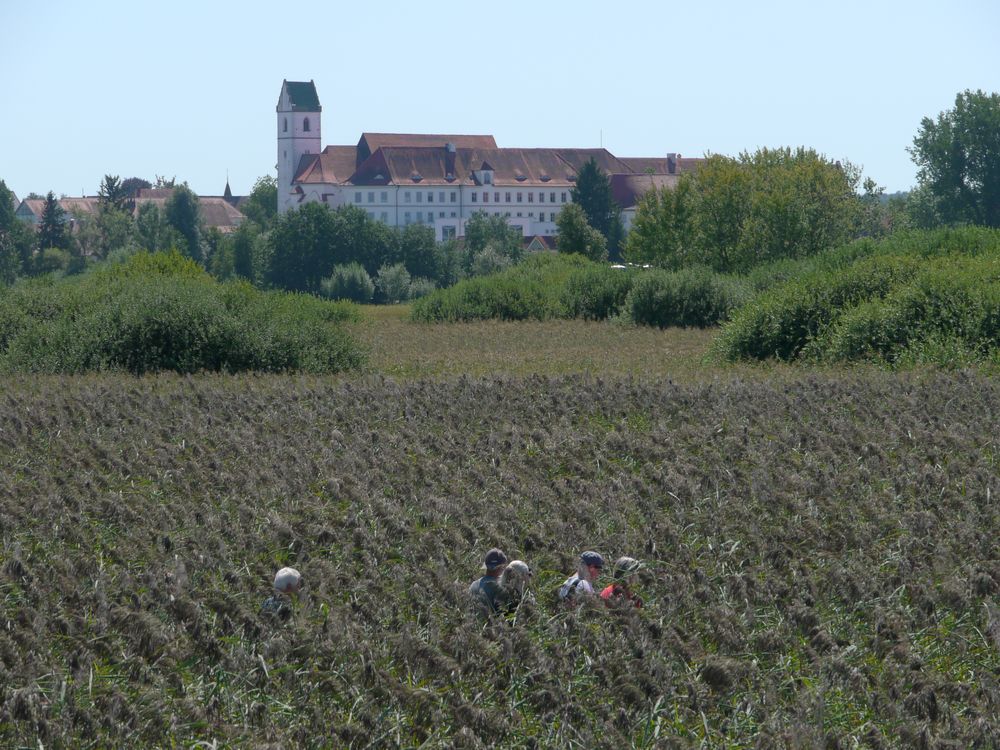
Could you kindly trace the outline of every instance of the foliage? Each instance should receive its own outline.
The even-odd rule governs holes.
[[[550,377],[464,377],[406,382],[383,378],[111,376],[4,381],[0,414],[3,545],[0,554],[1,745],[12,747],[334,746],[339,747],[997,747],[998,653],[995,433],[1000,390],[995,379],[966,372],[918,377],[879,373],[814,374],[788,381],[724,379],[685,385],[641,378]],[[551,594],[586,548],[640,557],[642,610],[556,607]],[[483,622],[466,611],[465,589],[493,544],[531,563],[531,596],[510,619]],[[285,564],[302,570],[307,585],[282,620],[261,609],[275,571]]]
[[[588,225],[599,232],[604,239],[604,243],[611,257],[617,261],[619,255],[619,244],[624,234],[621,219],[621,208],[613,200],[609,178],[600,168],[592,156],[580,169],[571,192],[572,204],[581,208]],[[567,252],[580,252],[596,260],[596,250],[592,253],[579,248]],[[579,247],[591,246],[589,242]]]
[[[485,276],[501,272],[509,268],[513,263],[509,256],[500,252],[495,245],[491,244],[472,255],[471,264],[468,270],[470,276]]]
[[[132,177],[122,180],[121,186],[130,199],[136,199],[141,189],[149,189],[153,186],[149,181],[138,177]]]
[[[203,236],[203,229],[198,198],[186,184],[174,187],[170,196],[166,201],[164,205],[163,217],[167,225],[176,231],[183,240],[182,245],[178,248],[193,259],[200,262],[204,259]]]
[[[13,287],[0,301],[0,372],[76,373],[97,370],[121,370],[137,374],[167,370],[194,372],[203,370],[235,372],[244,370],[333,372],[358,366],[362,359],[358,348],[336,323],[355,316],[350,308],[305,297],[261,293],[244,284],[221,285],[211,279],[196,263],[175,253],[139,253],[120,263],[107,264],[79,278],[41,284],[23,284]]]
[[[426,296],[434,292],[437,287],[433,280],[421,277],[412,277],[410,283],[408,290],[408,299],[413,300]]]
[[[692,186],[693,176],[684,174],[674,186],[651,190],[642,197],[636,212],[636,216],[624,248],[624,258],[632,263],[651,264],[676,270],[686,264],[694,250],[694,234]]]
[[[240,207],[240,210],[248,220],[265,229],[271,227],[277,216],[277,186],[275,178],[268,175],[259,178],[255,183],[250,194]]]
[[[402,263],[390,265],[383,265],[379,270],[375,280],[375,285],[382,300],[390,304],[406,301],[408,299],[411,280],[411,276]]]
[[[562,302],[568,317],[590,320],[602,320],[614,317],[620,313],[625,305],[626,298],[641,271],[615,268],[605,264],[595,264],[580,268],[569,275],[562,291]]]
[[[333,299],[342,299],[365,304],[371,302],[375,291],[375,284],[363,267],[358,263],[353,263],[342,265],[334,266],[332,275],[321,282],[321,289],[323,296]]]
[[[589,224],[584,211],[579,205],[572,203],[564,206],[557,215],[556,223],[558,228],[557,247],[560,253],[576,253],[595,261],[601,262],[608,260],[608,250],[605,235]]]
[[[432,278],[436,277],[438,273],[438,259],[434,231],[432,227],[422,224],[411,224],[397,230],[397,235],[399,246],[398,254],[391,252],[387,254],[386,259],[396,257],[398,261],[403,263],[407,271],[413,276]]]
[[[724,328],[717,343],[717,351],[728,360],[775,357],[781,359],[807,358],[828,361],[871,359],[890,363],[914,359],[914,351],[928,347],[940,352],[940,343],[947,339],[982,357],[991,357],[1000,343],[993,321],[1000,254],[1000,232],[976,228],[900,233],[880,243],[865,242],[845,247],[827,264],[815,264],[811,269],[761,293],[736,314]]]
[[[69,245],[69,237],[67,229],[67,216],[65,211],[59,204],[52,191],[49,191],[46,197],[38,233],[38,250],[44,250],[50,248],[67,249]]]
[[[739,280],[723,276],[703,267],[691,267],[676,271],[655,270],[638,275],[635,279],[624,303],[624,313],[635,324],[656,326],[661,328],[674,326],[687,327],[703,327],[714,326],[727,319],[732,312],[742,304],[746,296],[746,286]]]
[[[519,262],[523,256],[522,237],[518,228],[509,224],[504,216],[477,211],[466,221],[464,240],[466,272],[476,274],[473,268],[476,257],[489,248],[491,257],[504,258],[507,262],[501,261],[500,265],[508,265]]]
[[[131,214],[135,206],[134,197],[130,195],[129,190],[122,182],[119,176],[105,175],[99,188],[98,193],[100,204],[103,208]]]
[[[167,223],[163,214],[155,203],[145,202],[139,205],[135,221],[136,240],[140,248],[152,252],[173,249],[181,249],[185,243],[185,238],[175,229]]]
[[[954,108],[939,114],[936,121],[927,117],[923,119],[910,151],[913,161],[919,166],[918,181],[934,198],[935,208],[942,221],[949,224],[964,223],[1000,228],[1000,94],[966,90],[956,96]]]

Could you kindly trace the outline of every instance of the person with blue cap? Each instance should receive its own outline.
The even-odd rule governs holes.
[[[570,576],[562,585],[559,590],[559,596],[561,600],[572,603],[578,600],[580,595],[591,596],[595,594],[594,586],[604,566],[604,561],[601,555],[593,551],[584,551],[578,559],[577,572]]]
[[[498,611],[498,596],[500,592],[500,577],[507,565],[508,559],[504,552],[497,548],[492,548],[487,552],[483,567],[486,573],[469,586],[469,595],[484,615],[492,614]]]

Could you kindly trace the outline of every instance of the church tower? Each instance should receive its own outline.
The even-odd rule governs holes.
[[[321,150],[321,110],[314,82],[290,82],[284,79],[276,109],[277,115],[277,168],[278,210],[280,214],[298,205],[292,182],[298,170],[302,157],[311,154],[319,154]]]

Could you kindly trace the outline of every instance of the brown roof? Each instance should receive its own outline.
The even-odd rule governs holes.
[[[678,155],[669,155],[662,157],[621,157],[620,161],[626,165],[630,171],[639,174],[647,173],[666,174],[680,174],[695,171],[706,160],[701,158],[685,158]]]
[[[363,133],[358,144],[359,165],[382,147],[420,147],[443,148],[449,143],[458,148],[470,148],[497,149],[496,139],[492,135],[424,134]]]
[[[332,184],[346,183],[354,172],[356,167],[356,146],[328,146],[319,154],[308,154],[301,157],[293,182]]]
[[[98,212],[100,203],[100,199],[96,197],[85,197],[73,198],[67,197],[59,200],[60,206],[69,214],[75,214],[92,215]]]
[[[224,197],[216,196],[198,196],[199,211],[205,226],[217,228],[221,233],[227,233],[236,229],[244,219],[244,215],[228,202]],[[158,189],[142,190],[136,200],[136,213],[142,204],[151,203],[155,205],[162,211],[166,202],[172,193],[172,189]],[[148,196],[147,193],[155,193],[155,196]]]
[[[650,190],[666,187],[673,188],[681,176],[676,174],[612,174],[610,178],[612,197],[621,208],[626,209],[636,206],[641,198]]]

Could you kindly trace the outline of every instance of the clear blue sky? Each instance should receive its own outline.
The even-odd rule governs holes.
[[[3,115],[0,119],[0,176],[15,193],[95,194],[104,174],[175,177],[203,195],[221,194],[228,174],[234,193],[247,193],[259,176],[275,173],[275,107],[282,80],[315,80],[323,109],[323,145],[355,143],[363,131],[491,133],[501,146],[604,147],[621,156],[729,154],[765,147],[808,145],[832,159],[850,159],[890,192],[910,188],[916,170],[907,152],[923,116],[938,116],[965,88],[1000,92],[1000,4],[997,0],[788,2],[593,2],[589,0],[479,3],[459,2],[223,2],[176,0],[162,3],[51,0],[43,5],[0,0],[0,63],[4,72]],[[300,18],[275,15],[281,7],[299,8]]]

